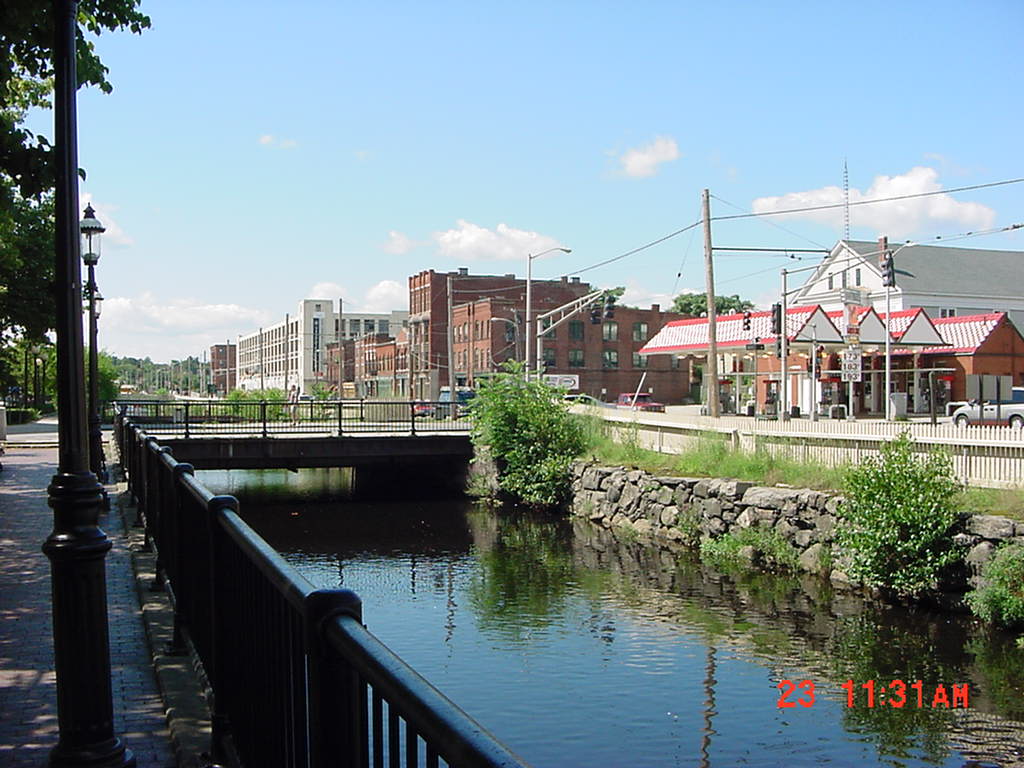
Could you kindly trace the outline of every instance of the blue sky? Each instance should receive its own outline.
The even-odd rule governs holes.
[[[422,269],[467,266],[475,273],[523,273],[525,255],[557,244],[574,250],[535,261],[535,277],[569,275],[699,220],[701,188],[711,189],[713,215],[840,200],[844,157],[853,199],[952,188],[1024,176],[1019,153],[1022,2],[807,3],[557,2],[540,3],[143,2],[154,26],[142,35],[105,34],[96,41],[115,91],[82,91],[79,100],[79,158],[89,175],[81,190],[109,228],[98,273],[105,302],[101,344],[114,354],[176,359],[282,318],[305,296],[341,296],[351,310],[405,308],[407,276]],[[853,237],[914,240],[1024,221],[1024,183],[905,203],[852,208]],[[701,233],[697,230],[582,276],[599,286],[627,285],[627,301],[644,305],[704,286]],[[840,212],[718,223],[713,227],[716,246],[830,247],[843,232]],[[778,282],[778,257],[715,257],[719,291],[770,304]],[[963,246],[1024,249],[1021,235],[1003,234],[962,241]],[[50,135],[50,115],[38,115],[36,127]]]

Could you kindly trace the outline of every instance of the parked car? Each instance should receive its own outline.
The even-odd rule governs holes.
[[[998,403],[991,401],[982,403],[974,400],[954,410],[952,416],[953,423],[959,426],[966,426],[972,424],[1001,425],[1007,425],[1019,428],[1024,427],[1024,402],[1019,402],[1004,400]]]
[[[469,402],[476,396],[476,392],[470,389],[456,389],[454,398],[449,388],[445,387],[440,391],[438,404],[434,405],[432,414],[436,419],[450,418],[458,418],[465,414]]]
[[[1002,403],[1024,403],[1024,387],[1020,386],[1012,387],[1010,398],[1002,400]],[[952,417],[957,410],[964,406],[969,405],[968,401],[954,401],[946,404],[946,415]]]
[[[653,412],[664,412],[665,408],[664,404],[654,401],[652,397],[649,393],[620,393],[616,402],[616,406],[633,408],[635,398],[635,407],[637,410]]]
[[[423,401],[415,401],[413,405],[413,417],[426,417],[434,415],[435,407],[434,403]]]

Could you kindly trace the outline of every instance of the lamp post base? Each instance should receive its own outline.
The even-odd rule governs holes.
[[[57,680],[57,699],[59,742],[50,755],[49,765],[53,767],[110,768],[136,766],[135,758],[114,735],[106,585],[105,558],[112,544],[98,525],[103,490],[91,472],[60,473],[54,476],[48,489],[50,505],[54,513],[54,529],[41,547],[51,563],[54,657]]]

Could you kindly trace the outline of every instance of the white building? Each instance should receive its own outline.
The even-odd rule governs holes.
[[[294,385],[299,387],[300,394],[311,394],[317,382],[327,383],[327,345],[338,340],[339,332],[343,332],[345,338],[357,338],[369,333],[395,334],[408,323],[408,311],[395,311],[388,313],[345,313],[340,316],[335,310],[333,300],[312,298],[300,301],[296,315],[287,315],[281,322],[238,337],[238,387],[244,391],[275,388],[286,392]]]
[[[1017,327],[1024,327],[1024,294],[1020,287],[1024,271],[1024,252],[890,243],[889,249],[894,255],[896,285],[889,291],[892,312],[921,307],[934,319],[1006,311]],[[877,312],[885,314],[886,302],[879,261],[880,247],[878,242],[840,240],[790,301],[791,305],[820,304],[827,310],[842,309],[845,304],[874,307]]]

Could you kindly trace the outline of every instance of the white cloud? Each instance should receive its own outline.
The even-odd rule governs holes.
[[[264,134],[259,137],[259,142],[261,146],[274,147],[281,149],[290,149],[295,148],[298,144],[296,140],[289,138],[278,138],[271,134]]]
[[[158,300],[148,293],[135,297],[114,297],[105,299],[100,324],[100,346],[116,355],[138,357],[148,356],[157,361],[163,361],[199,355],[212,344],[224,342],[229,339],[233,342],[239,333],[247,333],[272,321],[268,312],[233,304],[209,304],[190,299]]]
[[[672,137],[660,136],[651,143],[640,147],[627,149],[619,159],[622,173],[628,177],[637,178],[655,176],[661,164],[679,159],[680,155],[676,141]]]
[[[440,254],[458,261],[497,260],[525,260],[527,254],[540,253],[548,249],[561,246],[559,241],[552,237],[535,232],[516,229],[500,222],[493,230],[459,219],[456,228],[434,233],[433,237],[437,245]]]
[[[384,243],[380,245],[381,250],[391,254],[400,255],[408,253],[418,246],[416,242],[403,233],[395,230],[388,231],[388,238]]]
[[[319,282],[312,287],[306,296],[310,298],[334,298],[344,296],[346,292],[341,285],[334,282]]]
[[[663,311],[670,310],[673,303],[673,297],[669,294],[650,290],[633,281],[627,281],[624,294],[620,300],[620,304],[648,309],[652,304],[658,304]],[[680,293],[691,292],[684,289]]]
[[[989,227],[993,224],[996,215],[994,210],[980,203],[960,202],[946,193],[929,196],[851,208],[851,223],[855,226],[869,227],[881,234],[900,239],[914,233],[924,234],[929,227],[953,224],[973,229]],[[938,173],[934,168],[918,166],[904,174],[895,176],[878,175],[866,192],[850,188],[850,202],[940,191],[943,187],[938,181]],[[753,201],[752,210],[756,213],[844,203],[843,190],[837,186],[829,186],[814,190],[790,193],[782,196],[758,198]],[[791,214],[790,216],[826,223],[838,229],[843,226],[844,214],[842,206],[828,210]]]
[[[403,310],[408,308],[408,288],[392,280],[382,280],[369,289],[364,300],[364,312],[389,312],[393,310]]]
[[[80,197],[80,203],[82,209],[91,204],[94,209],[97,220],[106,228],[102,236],[101,248],[109,246],[120,247],[128,247],[134,245],[134,240],[128,236],[116,220],[114,214],[120,208],[115,205],[99,202],[93,199],[91,193],[83,192]]]

